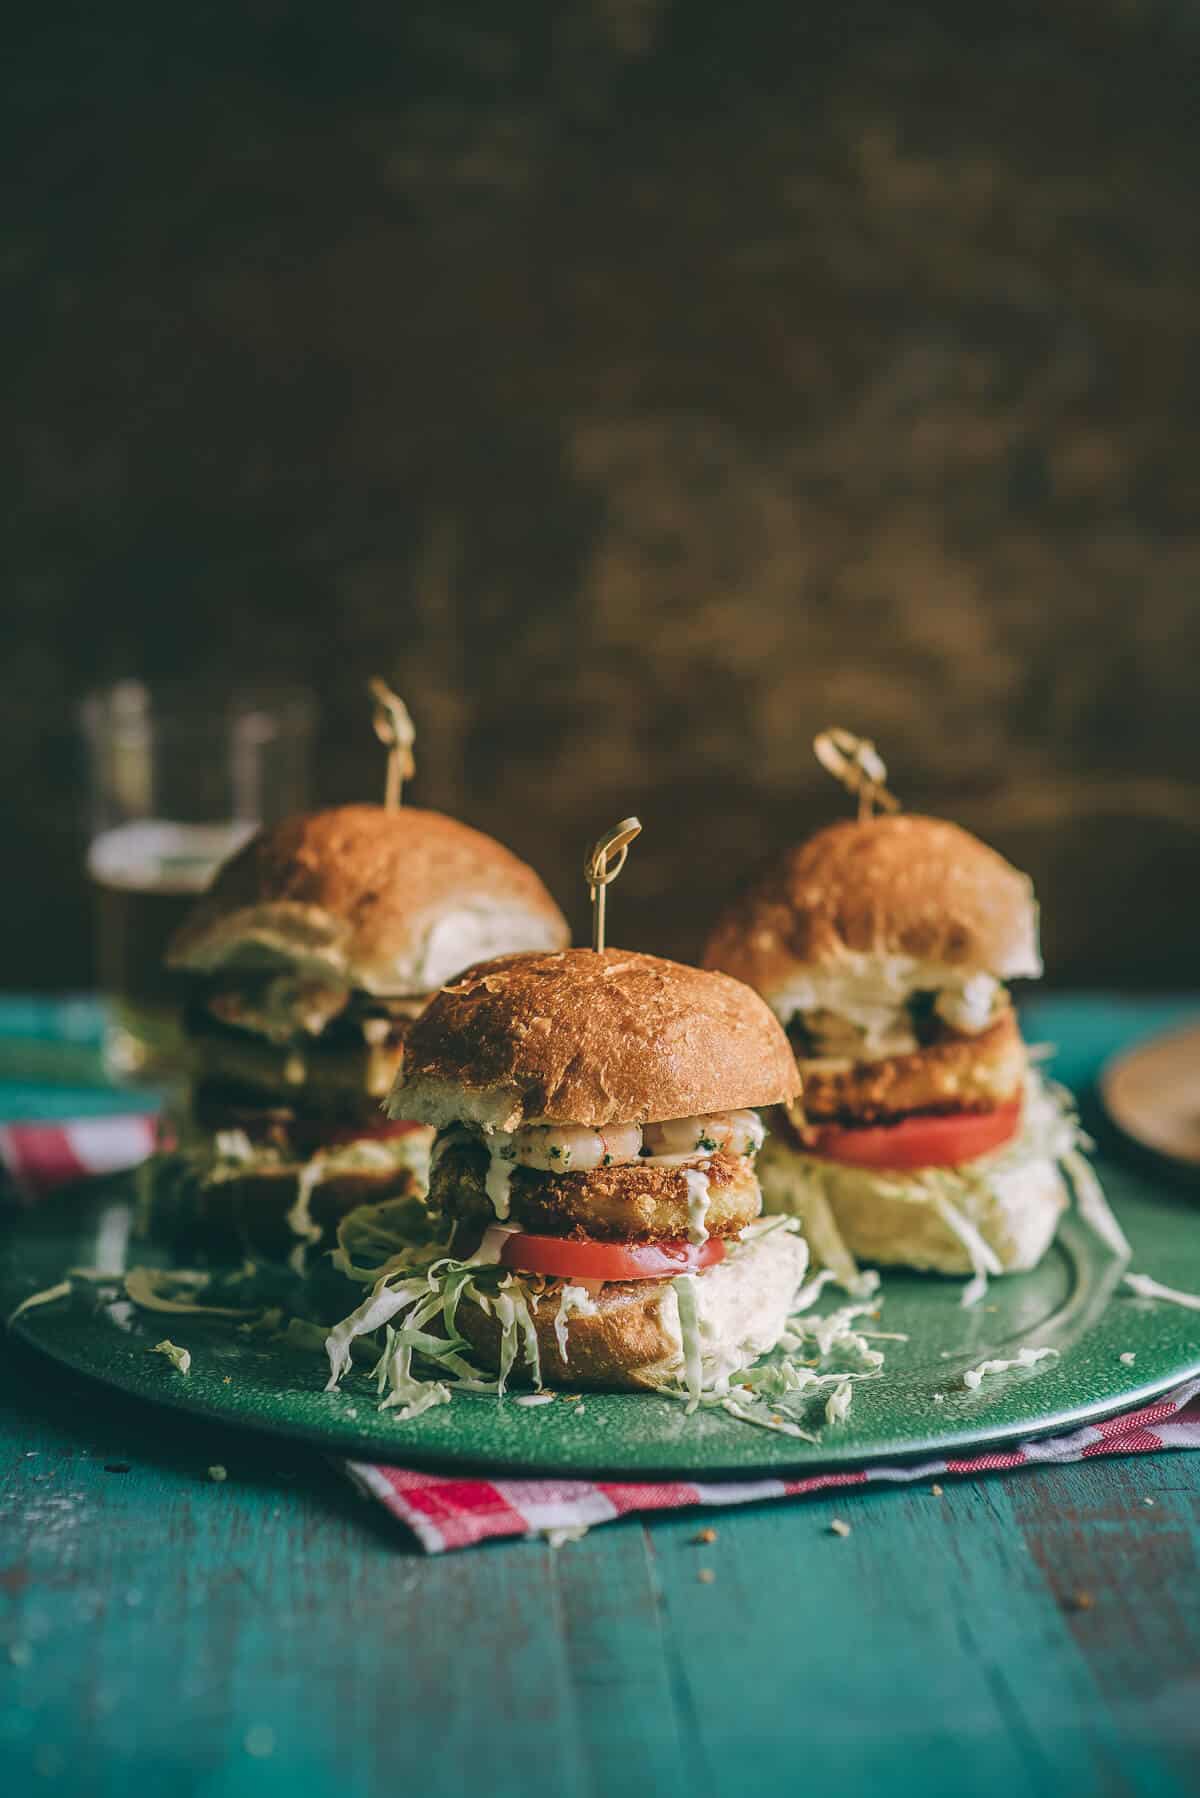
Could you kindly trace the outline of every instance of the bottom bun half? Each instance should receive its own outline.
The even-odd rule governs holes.
[[[994,1169],[981,1162],[975,1170],[946,1169],[914,1174],[870,1171],[806,1156],[773,1137],[759,1158],[759,1174],[766,1212],[798,1216],[818,1260],[831,1267],[843,1282],[854,1278],[857,1262],[958,1275],[980,1272],[980,1240],[1003,1272],[1025,1271],[1038,1264],[1052,1240],[1069,1195],[1056,1161],[1035,1155]]]
[[[684,1371],[684,1337],[675,1285],[670,1279],[605,1284],[591,1310],[571,1312],[566,1326],[564,1358],[555,1327],[562,1287],[557,1281],[530,1306],[538,1341],[543,1385],[585,1389],[644,1389],[677,1384]],[[694,1277],[699,1341],[706,1381],[746,1367],[778,1344],[807,1267],[808,1251],[802,1236],[777,1227],[732,1246],[726,1260]],[[482,1364],[498,1369],[501,1329],[496,1317],[469,1303],[463,1303],[454,1322]]]

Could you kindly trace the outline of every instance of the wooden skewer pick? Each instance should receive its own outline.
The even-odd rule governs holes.
[[[415,774],[413,747],[415,740],[415,728],[405,703],[378,677],[372,677],[367,685],[375,705],[373,724],[376,736],[388,749],[384,807],[389,810],[398,809],[401,803],[403,782]]]
[[[876,807],[893,812],[900,810],[900,802],[886,787],[887,772],[886,766],[873,743],[838,726],[819,733],[814,740],[814,750],[823,767],[857,797],[859,822],[871,818]]]
[[[629,844],[641,833],[642,825],[635,816],[621,821],[596,842],[585,861],[584,873],[589,889],[592,906],[592,948],[598,952],[605,948],[605,899],[607,886],[618,876],[625,864]]]

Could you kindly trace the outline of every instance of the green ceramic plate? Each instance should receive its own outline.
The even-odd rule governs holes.
[[[323,1358],[239,1333],[232,1324],[149,1315],[90,1291],[24,1315],[13,1328],[52,1358],[123,1391],[205,1417],[307,1440],[343,1457],[547,1473],[619,1477],[778,1474],[912,1456],[935,1456],[1078,1427],[1160,1393],[1200,1370],[1200,1313],[1121,1295],[1118,1268],[1073,1215],[1039,1270],[994,1282],[981,1308],[962,1310],[960,1282],[898,1273],[885,1279],[882,1328],[908,1333],[907,1343],[890,1343],[884,1377],[857,1385],[851,1417],[812,1446],[711,1411],[688,1417],[679,1403],[652,1395],[588,1395],[581,1406],[555,1402],[535,1407],[467,1393],[405,1425],[376,1410],[373,1389],[358,1373],[336,1394],[322,1392]],[[27,1294],[54,1284],[68,1265],[122,1266],[130,1207],[122,1186],[110,1182],[40,1208],[21,1221],[0,1253],[0,1297],[6,1314]],[[1100,1165],[1107,1190],[1134,1245],[1134,1267],[1176,1287],[1200,1291],[1200,1233],[1192,1204],[1138,1171]],[[973,1394],[963,1388],[962,1371],[986,1357],[1008,1358],[1023,1344],[1053,1346],[1060,1356],[1027,1373],[995,1375]],[[192,1350],[192,1371],[186,1378],[147,1349],[165,1335]],[[166,1264],[163,1256],[138,1247],[132,1259]]]

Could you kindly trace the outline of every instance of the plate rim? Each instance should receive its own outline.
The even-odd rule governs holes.
[[[1193,1158],[1178,1156],[1130,1124],[1127,1113],[1121,1111],[1113,1104],[1112,1087],[1125,1071],[1149,1052],[1160,1051],[1193,1038],[1200,1044],[1200,1014],[1190,1022],[1176,1024],[1154,1032],[1116,1051],[1104,1061],[1097,1077],[1096,1086],[1105,1117],[1122,1138],[1153,1159],[1158,1166],[1188,1180],[1200,1179],[1200,1152]]]
[[[1035,1424],[1013,1423],[982,1432],[962,1427],[940,1436],[936,1442],[908,1440],[855,1447],[847,1444],[843,1452],[791,1461],[781,1445],[780,1458],[760,1467],[730,1467],[717,1461],[701,1470],[651,1462],[635,1467],[590,1457],[584,1469],[549,1469],[535,1460],[482,1458],[439,1446],[423,1447],[416,1438],[397,1443],[394,1457],[374,1441],[358,1450],[330,1442],[328,1434],[299,1422],[282,1424],[272,1418],[223,1410],[202,1400],[185,1399],[165,1388],[161,1395],[104,1375],[59,1352],[20,1327],[24,1318],[13,1328],[24,1344],[80,1378],[135,1401],[239,1431],[303,1444],[333,1459],[427,1470],[439,1468],[493,1478],[534,1477],[555,1480],[631,1482],[659,1479],[682,1483],[748,1483],[771,1478],[801,1478],[871,1466],[903,1465],[950,1457],[963,1450],[1011,1449],[1015,1443],[1043,1440],[1095,1425],[1161,1397],[1200,1375],[1200,1350],[1192,1369],[1177,1371],[1085,1407],[1060,1408]],[[638,1400],[639,1394],[612,1395]]]
[[[615,1460],[599,1444],[580,1461],[568,1463],[555,1454],[550,1466],[532,1454],[484,1452],[441,1439],[423,1444],[417,1432],[398,1433],[394,1444],[341,1427],[348,1421],[334,1412],[318,1426],[303,1419],[222,1407],[206,1396],[203,1385],[148,1390],[144,1381],[124,1377],[120,1368],[100,1370],[88,1356],[87,1337],[80,1348],[56,1338],[63,1310],[31,1310],[11,1326],[23,1343],[74,1373],[120,1394],[211,1423],[255,1431],[275,1439],[302,1442],[336,1459],[503,1477],[640,1481],[651,1478],[701,1482],[788,1478],[958,1456],[965,1451],[980,1453],[1077,1430],[1146,1404],[1200,1374],[1200,1347],[1162,1374],[1130,1381],[1095,1398],[1061,1402],[1032,1419],[946,1423],[932,1438],[905,1429],[867,1441],[823,1441],[789,1450],[790,1437],[773,1436],[771,1453],[732,1465],[713,1442],[709,1460],[683,1465],[680,1458]],[[1056,1318],[1079,1297],[1082,1257],[1089,1256],[1094,1270],[1098,1250],[1081,1219],[1069,1212],[1062,1224],[1063,1243],[1055,1243],[1075,1272],[1075,1282]],[[106,1190],[74,1190],[97,1206],[112,1201],[112,1182]],[[610,1394],[634,1404],[653,1395]],[[1096,1303],[1096,1290],[1083,1294],[1084,1305]]]

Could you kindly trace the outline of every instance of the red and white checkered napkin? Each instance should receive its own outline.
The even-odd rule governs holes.
[[[499,1480],[473,1479],[353,1462],[344,1465],[359,1487],[411,1528],[430,1554],[468,1547],[489,1539],[592,1527],[635,1512],[737,1504],[794,1497],[873,1483],[901,1483],[1011,1469],[1032,1464],[1200,1447],[1200,1379],[1195,1379],[1143,1407],[1064,1436],[1020,1443],[1013,1450],[985,1452],[971,1458],[925,1461],[915,1465],[881,1465],[790,1480],[768,1479],[746,1482],[611,1483],[582,1480]]]
[[[115,1173],[137,1166],[158,1147],[159,1119],[150,1113],[91,1117],[72,1121],[18,1122],[0,1125],[0,1162],[17,1197],[23,1203],[30,1203],[59,1187],[88,1176]]]

